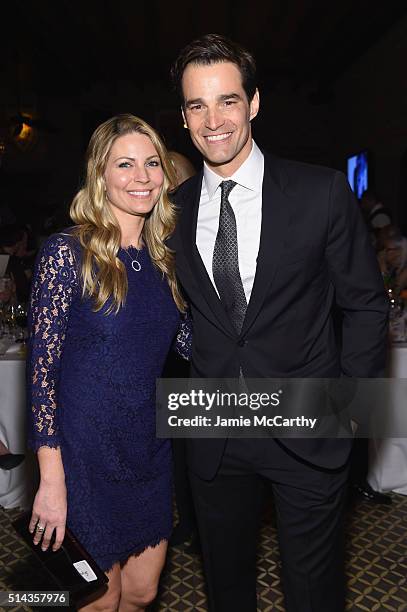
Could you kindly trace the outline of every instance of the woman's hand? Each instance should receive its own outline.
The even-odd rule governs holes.
[[[41,474],[40,486],[36,495],[33,506],[33,510],[29,528],[30,532],[34,533],[33,544],[38,544],[42,540],[41,549],[44,551],[48,549],[54,529],[56,533],[56,539],[52,548],[54,552],[60,548],[64,539],[67,510],[67,495],[65,481],[65,477],[60,448],[49,448],[44,446],[39,448],[37,455]]]
[[[67,509],[66,488],[64,480],[59,482],[45,483],[41,483],[34,501],[32,515],[29,527],[30,532],[35,534],[33,540],[36,545],[42,540],[41,549],[44,551],[48,549],[54,528],[56,532],[56,538],[52,548],[54,552],[60,548],[64,539]]]

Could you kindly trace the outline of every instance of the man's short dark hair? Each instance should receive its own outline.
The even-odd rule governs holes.
[[[175,89],[184,105],[184,100],[182,90],[182,76],[188,64],[203,65],[209,65],[224,62],[230,62],[235,64],[238,68],[240,72],[242,80],[242,86],[250,103],[256,91],[257,84],[256,81],[256,64],[253,56],[248,51],[238,44],[221,35],[215,34],[207,34],[190,43],[182,50],[171,68],[171,78]]]

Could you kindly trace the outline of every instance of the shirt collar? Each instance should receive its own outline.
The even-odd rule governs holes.
[[[204,162],[204,177],[205,185],[208,193],[209,201],[213,198],[217,189],[223,180],[232,180],[241,186],[248,189],[260,193],[262,186],[262,179],[264,158],[262,152],[253,140],[252,149],[248,157],[232,176],[225,178],[221,177],[217,174]]]

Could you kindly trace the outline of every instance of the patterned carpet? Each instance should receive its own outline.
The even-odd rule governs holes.
[[[348,538],[347,555],[348,599],[347,611],[381,612],[385,611],[398,612],[407,611],[407,497],[393,495],[393,506],[379,506],[363,502],[358,503],[348,514],[347,527]],[[200,556],[188,554],[177,548],[169,550],[167,565],[161,580],[159,595],[153,608],[155,612],[207,612]],[[0,510],[0,590],[12,590],[53,588],[47,577],[42,575],[40,567],[29,551],[13,532],[10,521],[18,512]],[[285,611],[279,580],[279,558],[271,511],[263,522],[258,562],[258,612]],[[0,609],[5,611],[40,610],[45,608],[14,607]],[[68,610],[68,608],[46,608],[50,610]]]

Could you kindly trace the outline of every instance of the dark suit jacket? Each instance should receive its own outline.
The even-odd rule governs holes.
[[[174,197],[180,211],[178,225],[169,245],[176,251],[177,274],[191,307],[194,331],[191,373],[193,377],[238,378],[240,366],[247,378],[280,377],[375,377],[384,375],[388,303],[379,269],[358,207],[344,174],[331,169],[279,159],[265,154],[261,235],[255,280],[242,331],[239,337],[227,316],[208,276],[195,244],[197,217],[203,172],[183,183]],[[285,439],[280,442],[298,456],[318,466],[337,468],[346,462],[351,444],[350,440],[310,439]],[[189,467],[203,478],[211,479],[219,466],[224,448],[225,440],[196,439],[188,442]],[[332,315],[334,304],[342,311],[342,347],[339,351]]]

